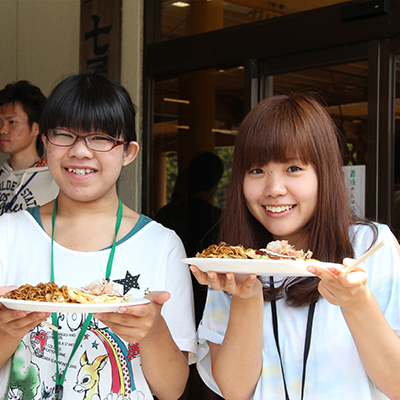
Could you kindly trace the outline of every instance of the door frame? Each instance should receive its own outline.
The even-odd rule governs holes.
[[[144,103],[143,158],[143,183],[142,212],[151,213],[152,196],[151,189],[152,167],[152,151],[153,91],[155,79],[163,79],[183,73],[208,68],[221,68],[241,65],[245,66],[244,100],[245,114],[265,96],[265,80],[269,75],[296,70],[363,60],[367,60],[369,64],[368,89],[367,177],[366,198],[366,217],[391,225],[394,172],[394,87],[395,78],[394,56],[400,53],[400,2],[392,2],[391,14],[368,19],[363,19],[346,22],[341,19],[342,10],[349,5],[344,3],[291,15],[171,40],[163,42],[155,42],[160,37],[151,30],[159,19],[156,14],[161,9],[145,2],[145,38],[143,72]],[[366,1],[351,1],[352,5]],[[328,34],[325,26],[330,27]]]

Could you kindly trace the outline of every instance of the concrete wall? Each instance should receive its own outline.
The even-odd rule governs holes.
[[[79,54],[79,36],[80,0],[1,0],[0,5],[0,53],[2,57],[2,66],[0,70],[0,87],[4,87],[9,82],[25,78],[41,88],[45,95],[48,95],[54,85],[65,76],[78,72]]]
[[[144,17],[143,4],[143,0],[123,0],[122,15],[122,32],[121,83],[129,92],[136,107],[136,128],[139,145],[142,143],[142,117],[143,113],[142,98],[142,70],[143,48],[143,21]],[[118,186],[118,190],[122,201],[131,208],[140,213],[141,211],[142,165],[142,152],[139,150],[139,155],[132,164],[124,168]]]
[[[0,88],[13,81],[25,79],[40,87],[47,97],[51,90],[63,77],[79,72],[79,40],[80,18],[80,0],[0,0],[0,52],[2,60],[0,71]],[[142,92],[142,54],[143,0],[123,0],[121,82],[131,94],[138,111],[138,119],[137,128],[140,141],[142,108],[141,104]],[[122,174],[119,186],[119,191],[122,201],[129,206],[140,212],[141,184],[141,155],[132,165],[126,167]],[[0,152],[0,163],[8,157]]]

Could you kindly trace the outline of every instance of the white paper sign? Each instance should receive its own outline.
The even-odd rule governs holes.
[[[348,190],[350,202],[351,210],[357,215],[361,217],[365,217],[365,191],[366,169],[366,165],[358,165],[356,166],[343,166],[343,168],[346,186]]]

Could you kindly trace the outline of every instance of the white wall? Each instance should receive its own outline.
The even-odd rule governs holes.
[[[80,18],[80,0],[0,0],[0,51],[2,62],[0,69],[0,88],[11,82],[23,79],[29,80],[33,84],[39,86],[43,92],[47,96],[55,85],[63,78],[79,71],[79,40]],[[141,130],[142,62],[143,0],[123,0],[121,82],[129,91],[138,110],[138,118],[137,129],[140,137]],[[140,212],[141,170],[141,155],[137,160],[123,171],[119,191],[123,202],[136,210]],[[8,157],[0,152],[0,163]]]
[[[25,79],[40,87],[43,93],[47,96],[55,84],[65,76],[78,72],[79,60],[79,46],[80,0],[0,0],[0,51],[4,65],[0,68],[0,87],[4,87],[8,83],[18,80]]]
[[[0,89],[9,83],[24,79],[41,88],[42,92],[47,96],[55,84],[65,76],[78,72],[79,60],[79,32],[80,0],[0,0],[0,53],[2,57],[2,64],[0,70]],[[9,157],[0,153],[0,163]]]

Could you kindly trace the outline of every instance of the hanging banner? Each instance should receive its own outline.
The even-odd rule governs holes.
[[[81,0],[80,37],[80,71],[82,72],[89,67],[93,67],[107,73],[113,80],[120,81],[121,57],[121,14],[122,0]]]
[[[365,217],[365,207],[366,167],[365,165],[358,165],[356,166],[343,166],[345,180],[349,195],[351,209],[353,213],[354,213],[360,217]]]

